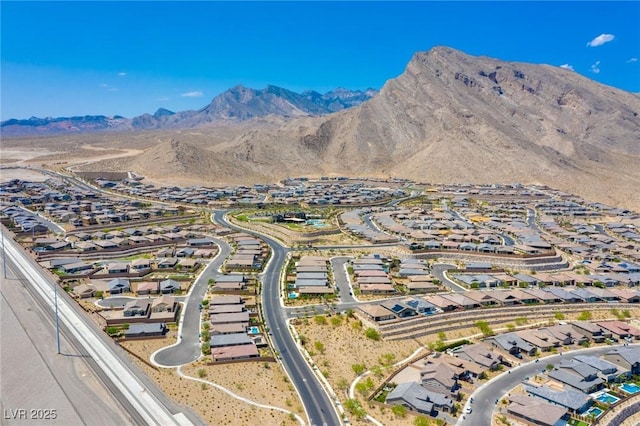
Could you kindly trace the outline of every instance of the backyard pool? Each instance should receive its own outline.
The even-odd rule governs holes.
[[[295,293],[289,293],[288,296],[289,299],[293,299],[297,298],[297,294]]]
[[[597,407],[592,407],[584,414],[587,416],[593,416],[597,418],[598,417],[603,413],[603,410]]]
[[[306,224],[316,228],[323,228],[328,226],[328,225],[324,220],[320,219],[310,219],[306,221]]]
[[[639,392],[640,392],[640,386],[634,383],[625,383],[620,386],[621,389],[627,393],[631,394],[635,394]]]
[[[620,399],[608,393],[604,393],[595,398],[599,401],[606,404],[613,404],[619,401]]]
[[[259,334],[259,328],[256,326],[250,326],[248,330],[248,334]]]

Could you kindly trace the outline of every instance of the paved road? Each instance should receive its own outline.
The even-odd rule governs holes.
[[[474,400],[473,404],[468,404],[463,408],[472,407],[472,413],[466,414],[464,420],[461,416],[455,426],[464,426],[487,425],[491,424],[491,419],[493,412],[496,407],[495,401],[500,399],[528,377],[532,377],[542,372],[547,364],[557,364],[563,359],[579,354],[600,356],[621,345],[582,349],[559,355],[555,355],[543,358],[537,363],[533,361],[518,367],[511,369],[511,373],[506,372],[496,377],[480,387],[471,396]]]
[[[319,381],[299,351],[288,328],[287,319],[280,298],[280,274],[289,250],[273,239],[235,226],[224,219],[225,211],[217,211],[214,215],[215,221],[221,225],[257,236],[266,242],[272,250],[272,257],[262,276],[263,281],[262,302],[266,325],[270,331],[272,343],[298,392],[311,425],[322,425],[333,426],[341,424],[333,405]]]
[[[210,278],[214,278],[220,274],[219,270],[225,260],[231,252],[231,247],[224,240],[214,239],[220,249],[217,255],[205,269],[194,283],[192,288],[182,308],[185,311],[180,313],[182,320],[180,327],[180,335],[177,344],[157,352],[153,355],[152,362],[162,366],[170,367],[174,367],[190,363],[198,359],[201,355],[200,332],[200,327],[201,313],[199,307],[208,289],[208,282]]]
[[[446,270],[453,269],[457,269],[458,267],[452,264],[436,264],[431,267],[433,277],[434,276],[437,279],[444,285],[450,288],[454,292],[464,292],[468,290],[466,288],[448,279],[444,274]]]
[[[58,306],[61,328],[67,335],[69,339],[73,339],[82,350],[81,355],[88,358],[96,366],[95,370],[113,394],[117,396],[122,405],[131,407],[130,412],[136,424],[189,424],[193,423],[182,413],[172,413],[177,411],[173,405],[137,367],[127,360],[123,351],[91,321],[86,318],[85,314],[73,299],[64,292],[58,292]],[[42,271],[35,261],[26,255],[23,248],[11,240],[5,238],[4,242],[7,265],[24,277],[21,281],[49,310],[53,310],[54,290],[57,286],[50,277]]]
[[[116,424],[132,424],[140,420],[134,410],[130,416],[131,407],[123,406],[95,372],[95,362],[89,357],[68,338],[69,334],[66,330],[61,335],[61,355],[57,355],[55,326],[50,309],[35,298],[24,283],[25,279],[14,265],[7,265],[7,279],[2,281],[0,303],[0,322],[4,331],[0,335],[0,391],[3,416],[2,424],[36,424],[45,423],[70,425],[83,424],[99,425]],[[55,410],[55,420],[48,421],[35,419],[17,420],[6,419],[5,412],[22,408],[28,410]]]
[[[339,298],[342,303],[353,303],[358,301],[353,296],[353,291],[344,265],[353,257],[344,257],[333,257],[330,261],[332,267],[335,284],[339,291]]]

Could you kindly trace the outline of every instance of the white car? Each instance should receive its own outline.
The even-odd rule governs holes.
[[[472,408],[471,407],[467,407],[464,411],[465,414],[470,414],[472,412]]]

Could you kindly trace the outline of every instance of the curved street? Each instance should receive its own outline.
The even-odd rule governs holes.
[[[266,325],[269,329],[270,336],[274,349],[278,353],[284,367],[297,390],[311,425],[321,425],[332,426],[342,424],[329,397],[312,370],[301,354],[289,330],[286,316],[280,298],[280,274],[289,250],[274,239],[236,226],[228,222],[225,217],[226,211],[216,211],[213,216],[218,224],[256,236],[266,242],[272,250],[272,256],[263,274],[262,302]]]
[[[470,397],[474,400],[473,404],[467,403],[464,408],[471,407],[473,412],[460,417],[455,426],[461,426],[490,425],[493,413],[496,407],[496,401],[500,399],[528,377],[533,377],[544,370],[546,365],[551,364],[556,364],[565,358],[570,358],[577,354],[600,356],[622,345],[614,345],[601,347],[581,349],[538,359],[540,362],[532,361],[512,369],[496,377],[479,387]]]
[[[174,345],[161,349],[152,355],[151,362],[163,367],[177,367],[197,360],[201,356],[200,331],[200,321],[201,317],[200,304],[207,292],[209,279],[214,278],[220,274],[218,271],[227,257],[231,252],[231,247],[225,242],[218,239],[213,239],[218,245],[219,251],[215,258],[210,262],[194,283],[192,288],[186,298],[180,314],[181,321],[179,327],[179,333],[178,342]]]
[[[432,275],[437,279],[444,285],[450,288],[454,292],[464,292],[468,290],[466,288],[454,282],[446,277],[445,272],[451,269],[457,269],[458,267],[452,264],[434,264],[432,267]]]

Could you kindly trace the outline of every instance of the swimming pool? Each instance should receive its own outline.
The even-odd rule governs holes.
[[[297,294],[295,293],[289,293],[288,296],[289,299],[293,299],[297,298]]]
[[[248,328],[248,334],[259,334],[259,328],[256,326],[252,326]]]
[[[640,386],[639,386],[634,383],[625,383],[620,386],[621,389],[627,393],[631,394],[635,394],[639,392],[640,392]]]
[[[603,410],[597,407],[592,407],[584,414],[587,416],[593,416],[597,418],[598,417],[603,413]]]
[[[596,399],[601,402],[607,404],[613,404],[619,401],[620,399],[608,393],[604,393],[599,396]]]
[[[310,219],[306,221],[306,224],[316,228],[323,228],[328,226],[328,225],[324,220],[320,219]]]

